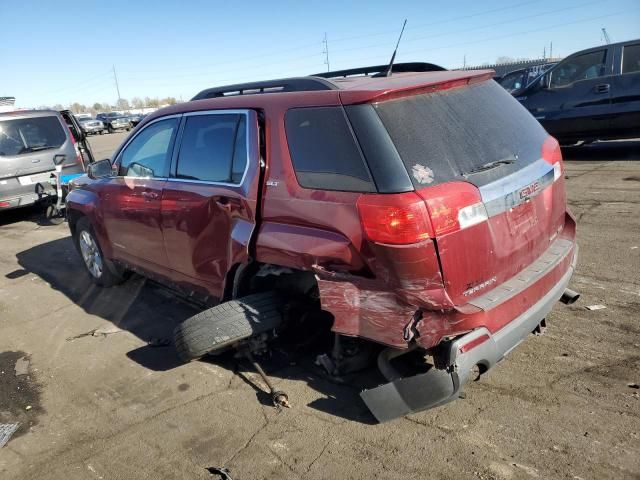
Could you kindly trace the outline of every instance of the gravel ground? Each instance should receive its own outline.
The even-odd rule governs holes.
[[[193,309],[169,292],[137,276],[113,289],[101,290],[90,285],[64,226],[42,226],[38,210],[11,211],[0,216],[0,365],[0,424],[18,420],[23,426],[0,452],[0,478],[66,479],[213,478],[206,467],[227,467],[234,479],[329,478],[628,479],[640,478],[640,284],[640,142],[615,142],[565,150],[569,202],[579,221],[580,260],[571,287],[584,295],[574,306],[557,305],[548,321],[547,334],[527,340],[484,378],[467,389],[465,398],[443,407],[377,426],[359,400],[356,387],[334,385],[320,378],[312,368],[313,352],[274,355],[264,366],[279,386],[288,392],[294,408],[280,413],[270,406],[260,379],[245,366],[228,357],[180,365],[171,346],[160,346],[176,324],[194,313]],[[108,156],[125,135],[115,134],[91,138],[96,159]],[[29,359],[28,374],[15,377],[15,362],[21,358]],[[607,309],[588,311],[585,305],[604,304]]]

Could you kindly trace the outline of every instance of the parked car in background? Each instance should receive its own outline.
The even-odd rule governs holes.
[[[127,116],[117,112],[111,112],[107,113],[101,113],[97,114],[96,119],[101,121],[104,125],[108,132],[108,133],[112,133],[118,130],[125,130],[129,131],[132,127],[132,126]]]
[[[129,116],[128,114],[128,119],[131,124],[133,127],[137,126],[140,122],[145,116],[144,114],[130,114]]]
[[[498,78],[494,78],[501,86],[510,93],[525,87],[538,77],[544,73],[550,68],[558,62],[546,63],[548,64],[537,65],[512,71]]]
[[[80,125],[84,131],[88,134],[103,134],[105,131],[105,127],[103,122],[99,120],[89,117],[87,118],[83,118],[79,120]]]
[[[84,172],[84,159],[81,152],[87,151],[88,161],[93,161],[88,146],[79,147],[78,143],[84,144],[84,134],[71,113],[67,111],[60,112],[45,110],[24,110],[0,114],[0,211],[31,205],[56,193],[49,180],[55,169],[54,158],[64,157],[62,164],[64,173]]]
[[[491,79],[493,71],[436,71],[363,76],[353,75],[327,79],[315,76],[206,89],[189,102],[162,109],[147,117],[116,151],[112,161],[97,162],[67,198],[69,227],[92,281],[106,287],[123,281],[126,270],[134,270],[177,288],[196,302],[222,302],[185,321],[175,331],[175,345],[182,359],[190,360],[231,347],[255,354],[266,351],[275,331],[297,328],[303,337],[313,325],[329,323],[337,336],[333,350],[317,359],[330,375],[338,376],[376,363],[388,382],[360,394],[380,422],[456,399],[465,383],[491,368],[532,332],[543,329],[546,318],[558,299],[575,300],[566,290],[577,259],[574,218],[567,210],[562,158],[559,145],[513,97]]]
[[[543,75],[527,86],[512,93],[549,132],[566,145],[582,141],[634,138],[640,136],[640,39],[629,41],[595,47],[572,54],[551,68]]]

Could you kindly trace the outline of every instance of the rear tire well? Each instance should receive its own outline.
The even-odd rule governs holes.
[[[225,294],[225,299],[236,298],[263,291],[274,290],[290,297],[306,297],[319,304],[318,284],[313,272],[257,262],[246,264],[239,264],[234,266],[226,283]]]

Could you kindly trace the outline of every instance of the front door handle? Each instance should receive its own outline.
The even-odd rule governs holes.
[[[598,93],[608,93],[610,90],[610,84],[599,84],[595,86],[595,92]]]
[[[155,200],[159,197],[158,193],[157,193],[153,191],[143,191],[141,195],[147,200]]]

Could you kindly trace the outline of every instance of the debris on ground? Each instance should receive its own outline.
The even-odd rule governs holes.
[[[21,357],[16,361],[14,369],[15,371],[15,375],[18,376],[23,375],[27,375],[29,371],[30,362],[28,358],[26,357]]]
[[[636,383],[630,383],[626,385],[629,386],[627,387],[634,389],[640,389],[640,385]]]
[[[2,448],[10,439],[14,432],[18,429],[19,425],[18,423],[13,423],[11,424],[0,424],[0,448]]]
[[[158,338],[152,337],[152,338],[148,340],[147,344],[151,347],[163,347],[170,346],[172,342],[170,339],[166,338]]]
[[[91,336],[96,337],[101,336],[105,337],[111,334],[122,332],[123,330],[113,325],[108,325],[106,326],[97,328],[80,334],[75,336],[69,337],[65,340],[70,341],[81,338]]]
[[[231,475],[230,477],[230,472],[231,471],[226,468],[222,467],[209,467],[205,469],[212,475],[218,475],[221,480],[232,480]]]
[[[608,308],[604,305],[598,304],[594,305],[591,305],[584,307],[588,310],[592,311],[604,309]]]

